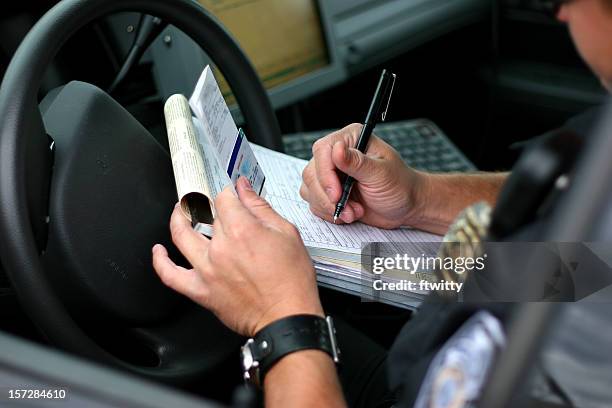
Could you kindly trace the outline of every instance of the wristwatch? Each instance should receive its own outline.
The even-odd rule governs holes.
[[[337,345],[335,328],[331,316],[325,318],[315,315],[294,315],[276,321],[261,329],[253,338],[249,338],[246,343],[241,349],[241,354],[245,381],[261,387],[265,375],[273,365],[286,355],[298,351],[310,349],[320,350],[329,354],[335,363],[340,363],[340,351]]]

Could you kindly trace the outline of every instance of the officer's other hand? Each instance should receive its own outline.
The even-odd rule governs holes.
[[[304,170],[300,194],[310,205],[311,211],[316,215],[332,223],[335,206],[340,199],[342,191],[340,171],[351,176],[356,180],[348,203],[338,220],[347,223],[361,221],[367,224],[388,229],[412,225],[417,221],[420,213],[419,205],[423,205],[421,198],[425,193],[425,175],[405,165],[398,154],[392,147],[376,136],[371,137],[367,153],[363,154],[354,148],[362,127],[362,124],[352,124],[317,141],[313,144],[313,157]]]
[[[215,313],[219,319],[231,329],[242,335],[251,336],[269,323],[287,316],[297,314],[315,314],[323,316],[318,294],[313,266],[296,228],[277,214],[269,205],[252,190],[247,179],[241,178],[237,185],[238,198],[229,187],[219,194],[215,202],[217,213],[214,225],[214,237],[210,240],[193,230],[190,224],[177,206],[173,212],[170,225],[173,242],[194,268],[188,269],[177,266],[168,256],[166,249],[160,245],[153,246],[153,265],[158,275],[165,284]]]

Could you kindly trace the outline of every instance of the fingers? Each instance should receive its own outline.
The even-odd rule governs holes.
[[[366,156],[354,149],[349,149],[348,146],[353,146],[356,142],[362,127],[360,124],[352,124],[317,141],[313,146],[313,158],[305,168],[303,174],[303,183],[300,189],[300,196],[309,203],[311,211],[319,217],[331,222],[336,205],[341,195],[341,181],[338,170],[353,176],[357,181],[363,181],[371,178],[375,175],[371,173],[377,163],[374,158]],[[365,211],[363,206],[351,199],[339,217],[342,222],[351,223],[363,217]],[[376,137],[372,142],[372,147],[384,147],[384,145],[376,146]]]
[[[199,275],[193,269],[191,270],[178,266],[169,258],[166,248],[158,244],[152,248],[153,265],[154,269],[162,281],[165,285],[199,303],[203,302],[206,295],[207,288]]]
[[[180,208],[177,206],[173,211],[170,222],[170,229],[173,241],[176,246],[192,265],[194,265],[206,251],[209,245],[209,240],[197,232],[193,230],[190,222],[183,214]]]
[[[240,201],[249,212],[258,219],[263,222],[273,224],[284,221],[269,204],[269,203],[262,198],[253,190],[251,185],[247,179],[243,177],[240,177],[237,183],[237,190]]]
[[[313,161],[317,179],[323,190],[331,202],[337,202],[341,195],[341,182],[332,159],[332,149],[334,144],[339,141],[343,141],[350,145],[354,145],[362,125],[356,124],[352,124],[321,139],[313,144]]]
[[[353,147],[356,143],[363,126],[363,125],[358,123],[354,123],[348,125],[343,128],[332,133],[325,138],[329,138],[329,144],[332,145],[339,141],[343,141],[349,145]]]
[[[302,176],[303,178],[303,183],[300,189],[300,196],[309,203],[314,213],[319,216],[322,213],[328,213],[332,216],[335,209],[336,202],[339,198],[335,201],[331,201],[329,197],[325,192],[317,177],[314,168],[314,164],[309,164],[305,169]]]
[[[376,173],[376,164],[375,159],[353,148],[348,148],[345,142],[341,141],[335,143],[332,149],[332,159],[334,164],[339,170],[361,182],[366,182],[374,177]]]
[[[217,211],[216,224],[220,224],[223,230],[226,234],[230,234],[232,230],[236,230],[237,227],[246,228],[247,226],[255,221],[255,217],[248,211],[230,187],[226,187],[217,197],[215,201],[215,207]]]
[[[303,183],[300,188],[300,196],[309,203],[311,212],[315,215],[329,222],[333,222],[333,217],[337,201],[332,202],[324,191],[322,186],[318,182],[314,169],[314,165],[312,162],[308,164],[303,173]],[[338,223],[342,222],[351,223],[363,217],[364,209],[362,205],[350,199],[346,206],[341,214]]]
[[[313,158],[314,170],[318,183],[321,187],[321,191],[325,193],[330,202],[335,202],[340,198],[341,192],[341,185],[339,177],[332,159],[332,145],[326,142],[319,144],[315,143],[313,146]]]
[[[346,205],[339,218],[345,223],[349,224],[359,220],[363,216],[365,212],[363,206],[357,202],[353,201],[354,200],[349,200]]]
[[[329,222],[334,222],[333,216],[335,211],[335,205],[330,207],[321,205],[315,200],[310,200],[310,191],[303,185],[300,194],[310,205],[310,210],[313,214],[322,219]],[[351,223],[357,220],[363,216],[364,210],[362,205],[350,200],[345,207],[340,216],[339,220],[336,221],[337,224],[346,223]],[[355,212],[357,207],[359,212]]]
[[[359,220],[365,215],[365,209],[363,205],[359,202],[350,200],[347,204],[352,208],[354,216],[354,220],[352,222]]]

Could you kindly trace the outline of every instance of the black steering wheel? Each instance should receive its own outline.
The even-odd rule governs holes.
[[[237,347],[240,340],[207,311],[193,306],[163,286],[152,269],[150,247],[157,242],[171,246],[167,223],[176,198],[169,155],[132,116],[108,95],[94,86],[80,82],[71,82],[46,100],[46,109],[39,108],[37,95],[43,74],[62,45],[81,28],[99,18],[115,12],[132,11],[157,16],[185,32],[205,50],[228,80],[246,120],[252,140],[272,148],[280,147],[280,131],[267,95],[254,69],[238,45],[217,21],[195,2],[187,0],[152,1],[148,0],[63,0],[48,12],[29,33],[15,54],[5,74],[0,95],[0,257],[16,295],[30,318],[50,342],[72,352],[153,378],[176,383],[195,378],[220,366]],[[111,351],[112,347],[100,346],[96,333],[106,331],[102,337],[120,342],[131,356]],[[123,335],[130,336],[131,346],[124,346]]]

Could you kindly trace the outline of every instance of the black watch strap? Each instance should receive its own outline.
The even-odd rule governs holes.
[[[270,368],[283,357],[293,352],[310,349],[315,349],[323,351],[329,354],[335,362],[339,362],[339,351],[336,344],[335,331],[331,317],[324,318],[316,315],[295,315],[278,320],[265,327],[254,336],[250,346],[253,359],[258,362],[258,382],[261,384],[265,375]]]

